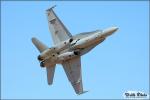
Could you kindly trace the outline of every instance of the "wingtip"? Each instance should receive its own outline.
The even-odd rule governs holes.
[[[85,91],[77,93],[77,95],[80,95],[85,93],[89,91]]]
[[[52,85],[52,83],[48,83],[48,85]]]
[[[52,85],[53,83],[53,81],[51,81],[47,80],[48,85]]]
[[[37,40],[36,37],[32,37],[31,40],[33,42]]]
[[[49,11],[56,7],[56,5],[55,5],[50,8],[45,11]]]

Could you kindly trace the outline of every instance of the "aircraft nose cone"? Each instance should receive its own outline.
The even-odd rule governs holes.
[[[111,35],[116,31],[118,30],[118,27],[113,27],[106,29],[103,31],[103,35],[102,36],[106,37]]]
[[[105,30],[103,31],[107,33],[112,33],[118,30],[118,27],[112,27],[110,28],[109,28]]]
[[[112,32],[114,32],[118,30],[118,27],[112,27],[111,31],[112,29]]]

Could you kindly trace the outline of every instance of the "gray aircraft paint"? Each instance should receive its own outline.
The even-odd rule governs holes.
[[[40,56],[39,54],[38,59],[40,62],[40,66],[42,67],[46,67],[47,73],[47,80],[49,85],[52,85],[56,64],[62,64],[62,65],[67,76],[76,93],[79,94],[85,93],[85,91],[83,90],[81,66],[81,56],[87,53],[93,49],[96,46],[102,42],[109,36],[113,34],[119,28],[115,27],[111,27],[104,30],[98,30],[89,32],[85,32],[72,36],[70,32],[68,30],[63,24],[57,16],[53,10],[54,7],[51,8],[47,10],[46,9],[47,14],[49,29],[51,33],[52,38],[54,43],[54,46],[50,48],[49,48],[40,41],[34,37],[32,40],[33,43],[40,52]]]

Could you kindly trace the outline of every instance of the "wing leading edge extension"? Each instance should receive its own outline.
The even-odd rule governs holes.
[[[70,33],[60,20],[57,16],[53,10],[54,6],[49,9],[47,11],[46,9],[47,13],[48,21],[49,29],[51,33],[54,44],[57,44],[62,41],[69,39],[69,38],[73,36],[70,34]]]
[[[76,57],[76,58],[69,60],[63,63],[62,64],[64,69],[69,81],[70,81],[74,89],[77,94],[81,94],[84,93],[83,88],[82,82],[81,67],[81,58],[80,57]]]

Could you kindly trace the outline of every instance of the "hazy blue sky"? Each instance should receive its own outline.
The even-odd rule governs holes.
[[[78,2],[72,1],[73,2],[58,1],[48,2],[30,1],[32,2],[24,1],[20,2],[16,1],[8,2],[2,1],[1,8],[1,95],[3,99],[26,99],[30,98],[47,99],[52,99],[56,98],[58,99],[65,98],[63,99],[72,98],[76,99],[89,98],[123,98],[123,93],[130,90],[137,91],[149,92],[149,14],[148,7],[149,9],[148,1],[139,2],[135,1],[115,1],[109,2],[99,1]],[[98,29],[104,29],[108,27],[115,26],[119,27],[119,30],[113,35],[107,38],[103,43],[99,45],[95,48],[89,53],[82,57],[82,73],[84,89],[90,91],[82,95],[76,95],[70,83],[69,83],[62,66],[58,65],[55,74],[54,83],[52,86],[48,86],[47,83],[46,73],[45,69],[40,68],[39,63],[37,60],[39,53],[36,49],[31,42],[31,38],[34,36],[38,38],[42,41],[49,46],[53,46],[52,41],[48,28],[48,24],[45,10],[55,4],[58,6],[54,9],[56,13],[73,35],[81,32],[92,31]]]

